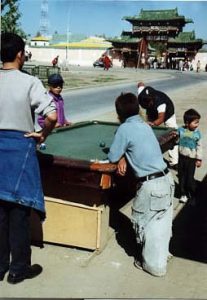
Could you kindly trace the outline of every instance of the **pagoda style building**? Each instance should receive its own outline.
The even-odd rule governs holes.
[[[180,32],[178,36],[174,38],[169,38],[169,39],[167,43],[167,55],[169,60],[170,60],[174,58],[182,58],[185,60],[193,60],[197,52],[202,48],[203,44],[204,43],[202,39],[196,39],[195,32],[193,31],[191,32]]]
[[[155,56],[155,51],[150,45],[150,43],[154,45],[157,43],[162,44],[165,50],[163,59],[167,62],[168,59],[180,55],[184,58],[192,57],[192,54],[196,54],[198,50],[202,47],[202,40],[196,40],[195,35],[182,32],[184,26],[188,23],[193,23],[192,19],[187,19],[183,16],[178,14],[177,8],[173,9],[167,10],[141,10],[139,14],[132,17],[124,17],[122,18],[132,24],[132,31],[122,31],[121,37],[109,40],[112,44],[114,57],[117,57],[123,61],[123,66],[146,67],[148,63],[149,57]]]

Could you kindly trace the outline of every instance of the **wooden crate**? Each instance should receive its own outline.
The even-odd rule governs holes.
[[[88,249],[101,251],[107,243],[109,231],[109,207],[102,205],[98,207],[92,207],[59,199],[49,197],[45,197],[47,217],[42,226],[43,234],[41,234],[40,225],[37,221],[37,218],[33,211],[32,222],[32,240],[37,241],[42,236],[43,241],[48,242],[70,246],[74,246]]]

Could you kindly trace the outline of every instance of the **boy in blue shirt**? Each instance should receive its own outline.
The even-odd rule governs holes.
[[[168,170],[163,158],[159,144],[155,135],[151,127],[138,115],[139,111],[139,107],[138,98],[132,93],[121,94],[117,99],[115,103],[118,116],[121,123],[116,133],[108,155],[110,162],[118,162],[118,174],[124,176],[126,172],[126,159],[132,169],[137,180],[137,191],[132,206],[132,221],[136,236],[137,242],[142,247],[141,260],[135,259],[135,266],[142,269],[155,276],[163,276],[166,274],[167,262],[169,251],[169,243],[171,235],[172,221],[172,204],[174,192],[174,182],[171,175]]]
[[[194,176],[196,167],[200,167],[202,163],[202,151],[201,138],[201,134],[198,128],[199,125],[200,115],[195,109],[190,109],[185,112],[183,117],[184,121],[184,126],[178,128],[179,140],[179,154],[178,173],[179,183],[181,196],[180,201],[182,203],[186,203],[190,198],[193,205],[195,201],[196,183]]]

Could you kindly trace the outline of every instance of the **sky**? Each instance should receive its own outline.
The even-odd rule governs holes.
[[[194,30],[196,34],[196,38],[201,38],[207,41],[207,1],[155,1],[119,0],[48,0],[48,10],[49,34],[52,35],[56,30],[59,34],[63,34],[68,31],[71,34],[83,34],[87,36],[102,35],[103,33],[107,37],[111,37],[120,36],[123,30],[131,30],[132,28],[131,24],[125,20],[121,19],[125,16],[131,16],[138,15],[141,9],[147,10],[162,9],[173,9],[177,7],[179,15],[182,15],[193,20],[194,24],[186,24],[183,30],[186,31],[190,31]],[[19,0],[19,9],[22,14],[20,21],[22,29],[28,34],[34,37],[40,28],[41,10],[41,0]]]

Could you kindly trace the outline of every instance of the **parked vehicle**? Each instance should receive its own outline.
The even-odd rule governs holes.
[[[111,68],[113,66],[112,62],[109,57],[105,55],[106,56],[103,56],[94,62],[93,65],[95,67],[99,67],[107,69]]]
[[[102,67],[103,69],[104,65],[104,64],[102,60],[100,59],[96,60],[93,64],[93,67]]]

